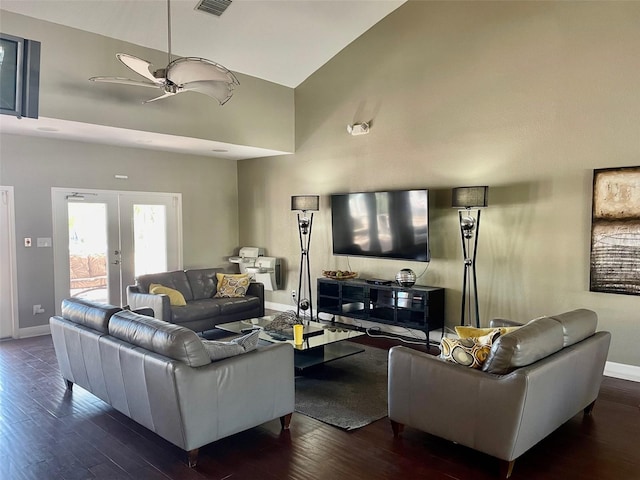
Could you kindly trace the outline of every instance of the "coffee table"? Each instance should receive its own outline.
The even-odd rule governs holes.
[[[273,319],[275,315],[262,317],[244,320],[216,325],[216,328],[238,334],[244,334],[254,329],[260,329],[259,340],[271,343],[290,343],[294,349],[294,365],[296,370],[300,371],[313,366],[324,364],[337,359],[363,352],[364,348],[343,341],[365,335],[359,331],[331,325],[325,325],[319,322],[311,321],[304,325],[303,343],[299,345],[294,344],[292,327],[279,332],[271,332],[264,329]]]

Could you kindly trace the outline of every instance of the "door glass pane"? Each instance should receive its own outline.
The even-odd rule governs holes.
[[[163,205],[150,205],[134,204],[133,209],[135,276],[151,273],[167,271],[167,236],[166,207]]]
[[[70,293],[72,297],[78,297],[102,303],[108,303],[107,273],[107,211],[106,204],[100,203],[84,203],[68,202]]]

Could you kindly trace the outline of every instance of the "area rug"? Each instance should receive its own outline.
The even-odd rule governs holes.
[[[359,345],[366,350],[364,352],[331,362],[317,368],[310,369],[295,378],[296,405],[295,410],[300,413],[345,430],[354,430],[387,416],[387,350]]]

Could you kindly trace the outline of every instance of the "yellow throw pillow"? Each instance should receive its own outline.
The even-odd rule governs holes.
[[[227,274],[217,273],[217,291],[214,297],[219,298],[229,298],[244,297],[249,287],[251,280],[248,274]]]
[[[186,302],[182,293],[177,290],[164,286],[160,284],[155,284],[151,283],[149,287],[149,292],[152,294],[165,294],[169,296],[170,304],[173,306],[185,306]]]
[[[484,328],[479,328],[468,326],[454,326],[457,335],[461,338],[475,338],[484,336],[489,334],[498,329],[501,335],[504,335],[520,328],[519,326],[511,327]]]

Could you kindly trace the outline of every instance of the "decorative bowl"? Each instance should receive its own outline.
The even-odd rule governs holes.
[[[323,271],[322,273],[324,277],[332,279],[343,280],[356,278],[358,274],[357,272],[347,271],[336,270],[334,271]]]

